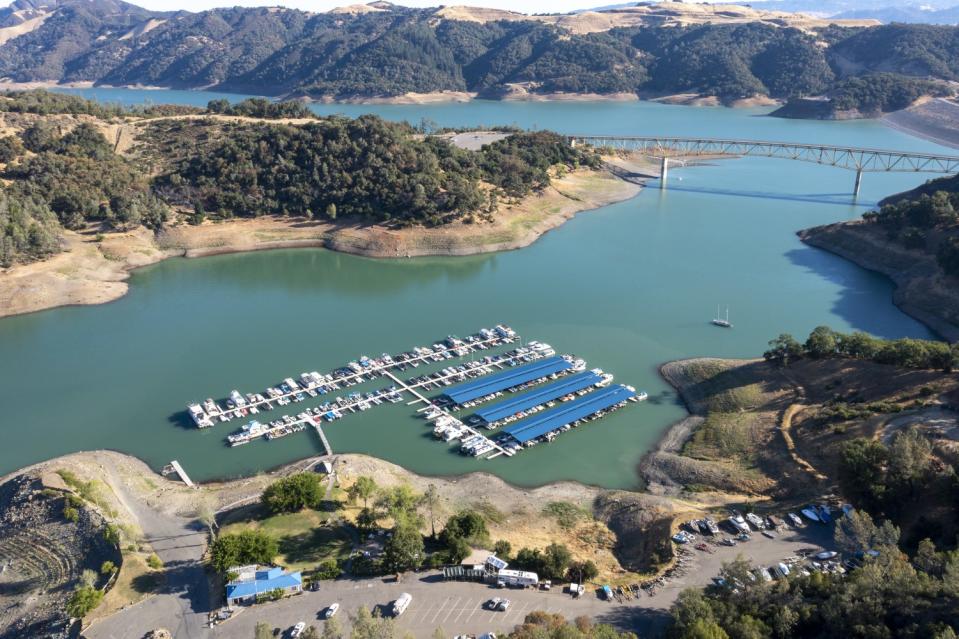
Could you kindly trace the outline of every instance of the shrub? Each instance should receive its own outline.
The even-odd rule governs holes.
[[[155,552],[147,558],[146,563],[151,569],[158,570],[163,568],[163,562]]]
[[[96,589],[91,586],[84,585],[76,589],[67,603],[66,609],[71,618],[82,618],[98,606],[104,596],[102,591]]]
[[[288,512],[295,512],[307,507],[314,508],[319,506],[323,496],[324,490],[319,476],[315,473],[307,472],[293,475],[279,480],[270,485],[264,492],[261,499],[263,504],[273,513]]]

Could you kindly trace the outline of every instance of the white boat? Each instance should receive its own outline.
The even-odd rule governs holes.
[[[711,323],[717,326],[728,328],[732,328],[733,326],[729,320],[729,309],[727,305],[726,311],[725,318],[720,317],[720,308],[721,307],[717,306],[717,312],[716,316]]]
[[[233,389],[230,393],[230,398],[234,403],[236,407],[242,407],[246,405],[247,401],[239,391]]]
[[[787,516],[790,521],[793,525],[797,527],[802,526],[802,520],[797,514],[793,513],[788,513]]]
[[[188,411],[192,419],[198,428],[203,428],[213,426],[213,422],[201,406],[197,403],[192,403],[188,405]]]
[[[816,522],[820,522],[820,518],[814,510],[810,508],[806,508],[801,511],[802,515],[803,515],[812,521]]]
[[[732,526],[741,533],[747,533],[747,534],[751,531],[743,516],[735,515],[731,517],[730,516],[729,520]]]

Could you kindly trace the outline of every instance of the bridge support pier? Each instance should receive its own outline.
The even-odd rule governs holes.
[[[668,173],[668,166],[669,162],[668,157],[662,157],[661,162],[660,189],[665,189],[666,188]]]
[[[853,192],[854,197],[859,197],[861,187],[863,172],[861,168],[857,170],[854,188],[854,194]]]

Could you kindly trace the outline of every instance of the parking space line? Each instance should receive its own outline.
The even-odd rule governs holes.
[[[481,610],[481,608],[477,607],[472,610],[470,614],[465,621],[465,623],[468,623],[474,614],[479,610]]]
[[[463,597],[458,597],[455,603],[452,605],[441,623],[441,625],[446,622],[450,615],[456,610],[456,606],[458,606]]]
[[[458,623],[460,617],[465,613],[468,608],[469,602],[467,602],[460,610],[456,617],[453,621],[454,623]]]
[[[437,607],[438,608],[436,613],[429,623],[432,624],[436,621],[436,619],[443,610],[445,603],[449,601],[450,597],[446,597],[444,601],[444,604]]]

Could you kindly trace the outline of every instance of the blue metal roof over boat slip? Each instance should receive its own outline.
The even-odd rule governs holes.
[[[476,412],[477,416],[490,423],[500,420],[515,414],[597,384],[602,380],[601,376],[589,371],[583,371],[574,375],[568,376],[528,393],[497,403]]]
[[[636,394],[622,385],[616,385],[611,387],[600,390],[536,415],[504,429],[508,433],[520,443],[524,443],[557,429],[563,426],[624,401]]]
[[[455,402],[460,404],[549,375],[571,368],[571,364],[559,356],[553,356],[512,368],[456,386],[443,393]]]

